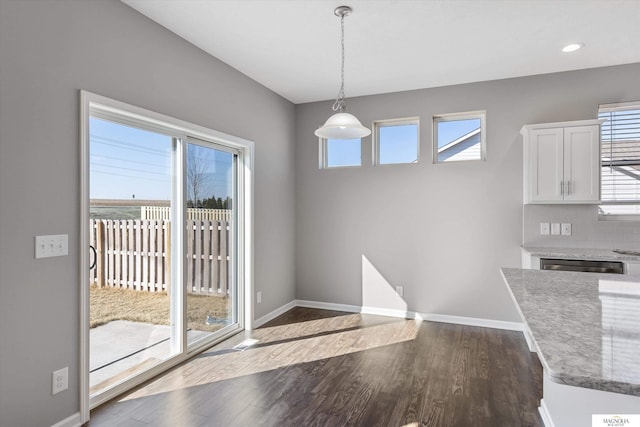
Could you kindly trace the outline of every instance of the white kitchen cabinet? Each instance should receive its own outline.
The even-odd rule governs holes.
[[[625,273],[631,275],[640,275],[640,262],[636,262],[630,261],[629,262],[625,262]]]
[[[600,203],[600,125],[604,120],[596,119],[579,121],[526,125],[521,130],[524,140],[524,202],[529,204]]]

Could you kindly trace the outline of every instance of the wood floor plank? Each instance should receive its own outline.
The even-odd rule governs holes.
[[[91,427],[113,425],[134,427],[143,425],[202,426],[400,426],[422,427],[543,426],[537,411],[541,394],[542,370],[535,354],[529,353],[521,334],[517,332],[313,309],[294,308],[261,328],[236,336],[133,391],[92,411]],[[246,338],[258,339],[258,344],[243,351],[234,351],[231,347]]]

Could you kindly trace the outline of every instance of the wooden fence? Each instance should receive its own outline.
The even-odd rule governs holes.
[[[187,208],[187,219],[192,220],[228,221],[232,221],[232,210],[223,209]],[[170,220],[170,207],[162,206],[141,206],[140,219],[145,220]]]
[[[105,220],[93,219],[90,228],[90,243],[96,250],[96,265],[91,271],[91,282],[97,286],[153,292],[169,291],[171,276],[171,222],[164,220]],[[186,258],[185,262],[187,291],[196,294],[227,294],[229,290],[229,245],[230,221],[213,221],[187,220],[186,235]]]

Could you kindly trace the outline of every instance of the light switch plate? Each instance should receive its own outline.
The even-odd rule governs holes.
[[[559,235],[561,234],[560,223],[551,223],[551,235]]]
[[[44,258],[62,256],[68,255],[68,235],[64,234],[65,235],[55,235],[35,236],[35,259]]]
[[[550,233],[550,223],[546,222],[541,222],[540,225],[540,235],[549,235]]]
[[[572,232],[572,227],[571,223],[562,223],[561,226],[561,234],[566,236],[570,236]]]

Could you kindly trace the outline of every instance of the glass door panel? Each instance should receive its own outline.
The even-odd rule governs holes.
[[[92,116],[89,121],[90,133],[89,144],[90,208],[89,238],[92,251],[92,266],[89,279],[90,353],[90,395],[96,395],[160,363],[176,353],[178,337],[170,326],[171,300],[170,220],[172,185],[175,175],[171,165],[175,141],[169,136],[97,118]]]
[[[237,154],[211,144],[190,138],[186,148],[186,237],[185,282],[187,305],[187,342],[189,346],[206,339],[210,339],[237,325],[237,283],[235,271],[236,261],[236,170]]]

